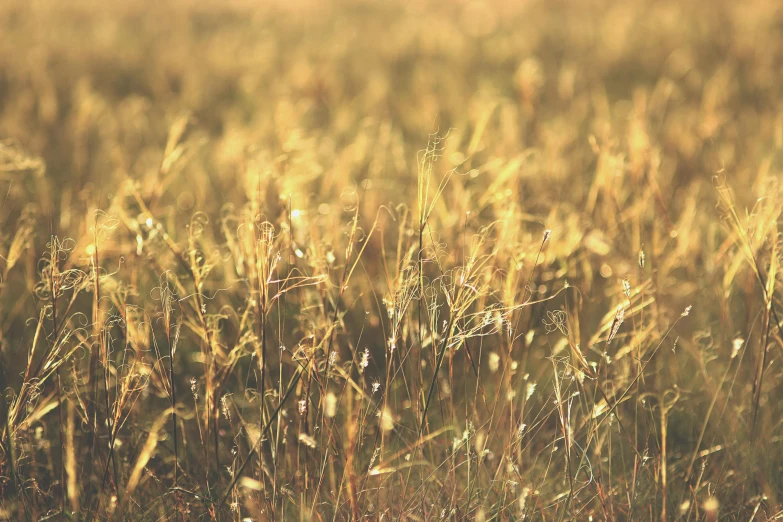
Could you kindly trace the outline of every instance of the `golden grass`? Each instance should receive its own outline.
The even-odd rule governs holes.
[[[783,8],[770,1],[398,1],[288,2],[9,0],[0,5],[0,382],[0,519],[21,520],[771,520],[783,517],[783,460],[780,269],[781,169],[783,165]]]

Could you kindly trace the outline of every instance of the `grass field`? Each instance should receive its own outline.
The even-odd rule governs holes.
[[[781,239],[783,148],[783,5],[774,1],[584,0],[475,0],[199,1],[6,0],[0,4],[0,485],[0,520],[236,520],[547,520],[761,521],[783,518],[783,245]]]

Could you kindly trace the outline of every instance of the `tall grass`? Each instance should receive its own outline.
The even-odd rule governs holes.
[[[0,383],[0,520],[773,520],[780,517],[783,461],[781,410],[780,231],[783,146],[781,8],[773,2],[499,2],[199,2],[53,3],[10,0],[0,6]]]

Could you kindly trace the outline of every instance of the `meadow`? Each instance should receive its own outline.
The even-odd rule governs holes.
[[[0,10],[0,520],[336,521],[340,520],[755,521],[783,519],[783,330],[781,217],[783,154],[783,4],[773,1],[577,0],[387,0],[196,1],[4,0]]]

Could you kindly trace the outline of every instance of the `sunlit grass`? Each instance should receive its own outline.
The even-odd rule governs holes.
[[[0,288],[0,519],[21,520],[771,520],[782,515],[783,458],[781,419],[780,182],[783,164],[782,9],[773,2],[556,2],[304,1],[286,2],[48,2],[12,0],[0,6]]]

